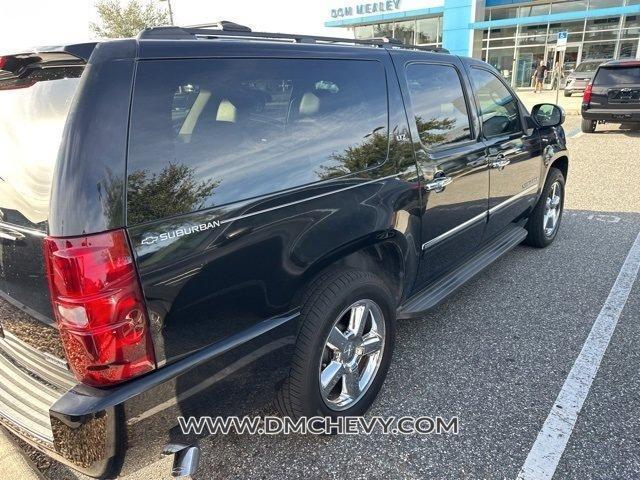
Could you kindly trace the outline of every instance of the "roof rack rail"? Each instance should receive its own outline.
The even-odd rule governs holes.
[[[407,45],[396,39],[385,37],[381,37],[369,39],[357,39],[299,34],[295,34],[264,32],[254,32],[248,27],[230,21],[221,21],[216,23],[183,27],[172,26],[147,28],[138,35],[138,39],[169,39],[220,38],[224,37],[233,38],[260,39],[290,41],[297,43],[324,43],[365,45],[389,48],[400,48],[421,50],[442,53],[449,53],[446,49],[421,46]]]

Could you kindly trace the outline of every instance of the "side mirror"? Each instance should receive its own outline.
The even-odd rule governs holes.
[[[553,127],[561,125],[565,119],[565,112],[563,108],[557,105],[544,103],[535,105],[532,109],[531,115],[540,126],[545,127]]]

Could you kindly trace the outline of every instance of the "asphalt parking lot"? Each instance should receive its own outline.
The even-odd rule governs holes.
[[[559,236],[549,249],[538,250],[522,246],[507,254],[423,319],[399,322],[395,356],[385,385],[369,415],[459,416],[459,435],[372,435],[323,437],[309,436],[231,436],[210,438],[202,443],[201,467],[195,478],[331,478],[489,479],[516,478],[527,457],[612,288],[627,255],[640,231],[640,132],[630,132],[614,126],[599,126],[597,134],[579,134],[579,116],[569,116],[565,124],[571,155],[564,219]],[[640,478],[640,281],[635,282],[555,473],[555,479]],[[164,459],[135,474],[131,479],[170,478],[170,461]],[[49,479],[80,478],[56,463],[44,472]]]

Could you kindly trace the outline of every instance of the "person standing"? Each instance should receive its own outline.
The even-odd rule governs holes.
[[[564,74],[563,67],[559,60],[555,62],[554,69],[553,68],[552,77],[551,88],[554,89],[558,88],[560,83],[564,77]]]
[[[543,84],[544,79],[548,68],[544,61],[545,60],[540,60],[540,62],[536,69],[534,74],[535,78],[535,82],[534,93],[541,92]]]

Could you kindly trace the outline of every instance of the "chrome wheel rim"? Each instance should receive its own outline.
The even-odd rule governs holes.
[[[553,183],[546,201],[545,205],[543,222],[544,234],[548,237],[552,237],[556,232],[561,213],[562,203],[562,187],[558,181]]]
[[[344,310],[335,321],[325,341],[319,367],[319,385],[322,399],[331,410],[345,410],[356,404],[365,394],[373,382],[379,369],[384,351],[385,335],[384,317],[381,308],[371,300],[359,300]]]

